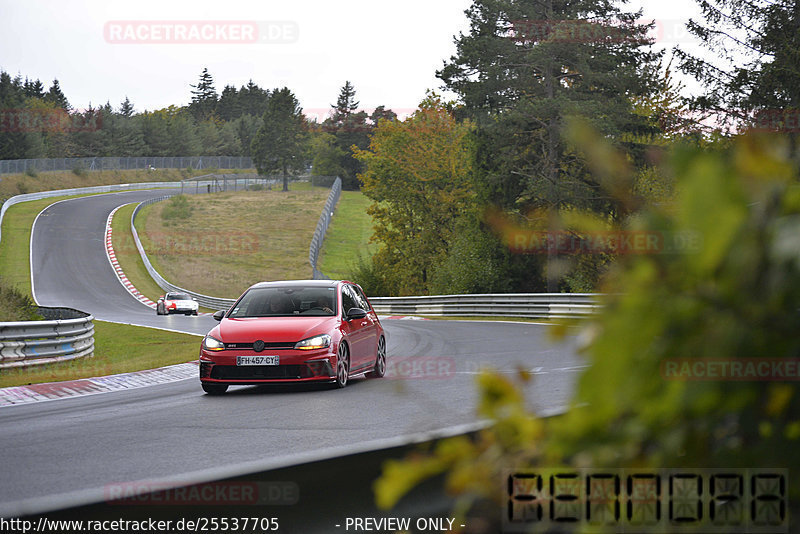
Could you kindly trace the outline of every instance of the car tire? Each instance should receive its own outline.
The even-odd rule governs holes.
[[[196,316],[198,315],[198,311],[194,310],[196,311],[193,311],[191,315]]]
[[[229,386],[225,384],[218,384],[202,383],[202,387],[205,393],[212,395],[221,395],[225,394]]]
[[[369,378],[381,378],[385,376],[386,370],[386,348],[385,339],[382,335],[378,341],[376,357],[376,361],[372,371],[369,372],[365,375]]]
[[[349,377],[350,360],[348,347],[346,343],[340,342],[337,355],[336,382],[335,380],[336,387],[343,388],[347,385]]]
[[[165,315],[163,308],[164,307],[160,304],[157,304],[156,307],[156,311],[157,315]]]

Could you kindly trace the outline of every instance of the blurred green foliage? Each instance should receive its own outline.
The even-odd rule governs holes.
[[[464,437],[441,441],[428,451],[385,466],[383,476],[375,483],[376,503],[385,508],[392,507],[409,488],[430,475],[445,473],[446,489],[468,503],[476,499],[499,499],[502,470],[527,466],[622,467],[776,467],[789,468],[790,497],[795,506],[800,498],[796,468],[800,465],[800,397],[791,376],[786,380],[688,380],[666,374],[664,365],[672,359],[711,359],[733,361],[769,358],[797,362],[800,355],[800,187],[785,138],[747,134],[721,147],[675,146],[658,171],[674,178],[675,199],[643,207],[624,229],[673,235],[689,232],[700,237],[692,248],[655,254],[618,256],[602,288],[607,295],[603,312],[590,323],[582,323],[590,340],[584,351],[589,368],[582,374],[570,412],[557,418],[539,419],[527,409],[519,386],[531,377],[488,374],[479,376],[479,415],[492,419],[495,424],[472,439]],[[617,184],[631,182],[631,173],[605,139],[575,122],[569,138],[586,154],[608,191],[624,195]],[[591,217],[574,217],[569,224],[591,228]],[[565,325],[555,329],[563,336],[568,330]],[[622,203],[636,200],[618,197]]]

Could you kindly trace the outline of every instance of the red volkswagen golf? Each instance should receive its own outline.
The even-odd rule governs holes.
[[[200,354],[200,379],[205,393],[222,395],[230,385],[248,385],[268,383],[307,382],[330,382],[345,388],[349,379],[358,376],[383,377],[386,369],[386,341],[382,325],[359,285],[344,281],[313,280],[300,281],[264,282],[250,287],[229,310],[216,312],[213,316],[221,322],[207,334],[202,343]]]

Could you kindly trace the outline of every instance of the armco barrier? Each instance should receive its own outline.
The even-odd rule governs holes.
[[[369,299],[377,313],[391,315],[467,316],[488,316],[557,319],[586,317],[598,311],[601,307],[599,294],[580,294],[545,293],[541,294],[486,294],[397,297],[373,297]]]
[[[234,302],[235,300],[213,297],[193,292],[170,283],[160,275],[152,265],[144,249],[135,226],[135,220],[141,208],[148,205],[168,199],[174,195],[167,195],[151,199],[138,204],[132,213],[130,225],[134,241],[147,271],[156,283],[160,287],[166,291],[173,291],[186,293],[195,298],[200,305],[212,309],[228,309]]]
[[[314,279],[328,279],[317,267],[317,260],[331,219],[339,199],[341,193],[342,183],[340,178],[336,177],[327,200],[320,217],[311,242],[309,252],[309,262],[311,266]]]
[[[173,195],[166,195],[142,202],[134,210],[131,217],[131,229],[135,243],[146,269],[157,285],[166,291],[184,292],[194,298],[202,306],[212,309],[228,309],[236,300],[209,296],[188,290],[175,285],[163,278],[152,265],[142,244],[135,226],[135,220],[141,208],[147,205],[165,200]],[[316,279],[326,278],[316,268],[316,260],[333,212],[338,201],[341,191],[341,179],[336,177],[317,225],[310,247],[309,259]]]
[[[106,185],[38,192],[18,195],[11,197],[4,202],[0,208],[0,229],[2,226],[2,221],[7,209],[16,204],[23,202],[57,197],[90,194],[118,192],[122,191],[152,189],[171,188],[181,188],[181,182],[149,182],[145,183]],[[3,235],[0,232],[0,241]]]
[[[0,322],[0,369],[5,369],[51,363],[89,356],[94,352],[94,335],[93,317],[87,313],[68,308],[51,308],[39,307],[37,312],[46,319],[38,321]]]

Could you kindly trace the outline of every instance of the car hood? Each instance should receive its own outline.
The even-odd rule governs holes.
[[[225,318],[209,334],[225,343],[250,343],[260,340],[267,342],[295,342],[324,333],[330,333],[336,323],[336,317],[273,317],[269,318]]]

